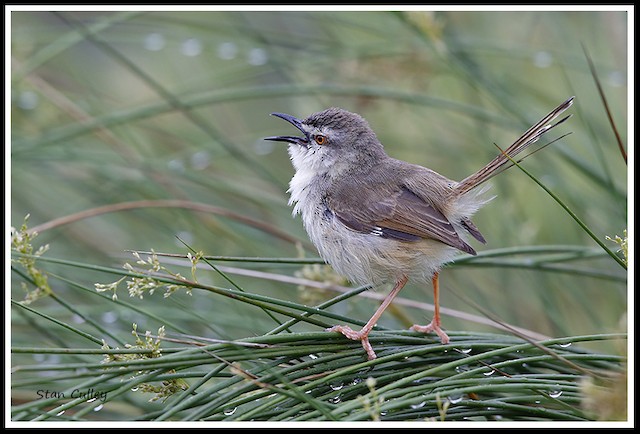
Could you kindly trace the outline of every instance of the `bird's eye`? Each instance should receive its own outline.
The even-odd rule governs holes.
[[[322,135],[318,135],[314,136],[314,138],[315,142],[319,145],[324,145],[326,144],[328,140],[326,136]]]

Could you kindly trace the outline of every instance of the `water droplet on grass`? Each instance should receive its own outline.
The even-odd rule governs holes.
[[[38,106],[39,102],[39,96],[35,92],[29,91],[24,91],[19,94],[16,104],[18,105],[18,107],[24,110],[33,110]]]
[[[330,383],[330,388],[335,391],[335,390],[339,390],[343,388],[343,386],[344,386],[342,382],[338,382],[334,383]]]
[[[557,398],[561,396],[563,392],[562,390],[554,390],[549,392],[549,396],[552,398]]]
[[[217,50],[217,54],[220,59],[226,60],[230,60],[236,57],[238,50],[238,48],[236,44],[232,42],[223,42],[218,45]]]
[[[534,65],[539,68],[546,68],[550,66],[553,62],[553,57],[549,52],[545,51],[538,51],[534,56],[533,61]]]
[[[238,407],[232,407],[234,408],[229,408],[224,410],[223,413],[224,415],[228,416],[232,415],[236,412],[237,408]]]
[[[341,398],[340,395],[338,395],[333,397],[332,397],[328,399],[328,402],[333,404],[337,404],[341,402]]]
[[[456,366],[455,369],[456,372],[460,373],[465,372],[470,370],[468,369],[470,369],[468,365],[459,365],[461,366]]]
[[[102,314],[102,321],[106,323],[113,323],[117,321],[118,319],[118,313],[113,311],[109,311]]]
[[[200,55],[203,49],[202,43],[199,39],[195,38],[190,38],[185,40],[182,45],[180,50],[182,54],[186,56],[193,57]]]
[[[247,62],[251,65],[258,66],[266,64],[268,60],[268,54],[264,49],[260,48],[254,48],[249,51],[247,58]]]
[[[451,404],[456,404],[462,401],[463,397],[462,394],[454,394],[456,395],[451,395],[447,397],[447,398]]]
[[[158,33],[149,33],[145,38],[143,42],[144,48],[150,51],[159,51],[163,49],[166,45],[164,36]]]

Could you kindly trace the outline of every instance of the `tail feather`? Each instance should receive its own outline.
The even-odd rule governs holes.
[[[502,153],[497,156],[490,162],[480,170],[469,176],[456,185],[455,190],[456,194],[461,195],[469,191],[488,180],[499,173],[513,165],[511,159],[523,151],[538,140],[543,134],[568,119],[572,115],[569,115],[554,123],[552,123],[555,119],[573,104],[574,97],[571,97],[557,107],[530,128]]]

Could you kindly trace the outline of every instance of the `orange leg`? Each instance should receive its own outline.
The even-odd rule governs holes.
[[[440,327],[441,323],[440,319],[439,304],[439,273],[435,272],[432,278],[432,281],[434,293],[434,302],[435,310],[434,317],[430,324],[424,326],[418,325],[414,325],[409,329],[415,331],[424,333],[435,332],[440,338],[442,343],[446,345],[449,341],[449,337]]]
[[[394,287],[370,319],[361,330],[356,332],[347,326],[337,325],[326,330],[330,332],[339,332],[349,339],[354,340],[360,340],[367,354],[369,360],[375,359],[376,355],[369,341],[368,336],[370,332],[377,322],[385,310],[391,303],[394,298],[405,285],[408,279],[405,275],[397,281]]]

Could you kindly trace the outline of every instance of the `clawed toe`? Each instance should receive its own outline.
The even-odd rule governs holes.
[[[376,355],[369,341],[368,336],[369,333],[363,330],[359,331],[355,331],[347,326],[337,325],[330,328],[326,329],[326,331],[331,332],[338,332],[340,333],[349,339],[353,340],[357,340],[361,341],[362,345],[368,356],[368,360],[372,360],[376,358]]]
[[[410,330],[419,332],[423,333],[427,333],[434,332],[440,337],[442,344],[448,344],[450,339],[447,334],[442,330],[438,324],[433,321],[431,323],[425,326],[419,325],[413,325]]]

